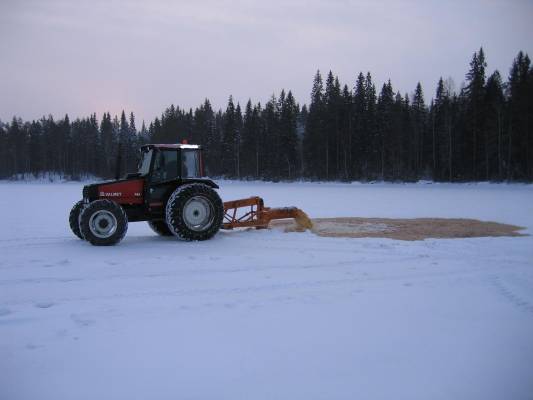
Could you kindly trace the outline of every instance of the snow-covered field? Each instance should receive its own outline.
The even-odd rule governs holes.
[[[284,233],[280,231],[247,231],[221,232],[211,241],[191,244],[154,236],[144,222],[131,224],[125,240],[116,247],[94,247],[75,238],[68,229],[67,214],[82,192],[79,184],[0,183],[0,400],[35,399],[292,399],[533,399],[533,236],[520,237],[432,240],[409,242],[380,239],[342,239],[318,237],[310,233]],[[533,185],[445,185],[279,184],[222,182],[221,194],[224,200],[261,194],[269,206],[299,206],[313,217],[466,217],[522,225],[533,234]]]

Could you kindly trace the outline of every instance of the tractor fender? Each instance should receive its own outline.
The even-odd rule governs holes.
[[[181,185],[179,186],[192,183],[200,183],[205,184],[209,186],[214,189],[219,189],[219,186],[213,181],[209,179],[200,179],[188,178],[184,178],[186,179],[181,179]]]

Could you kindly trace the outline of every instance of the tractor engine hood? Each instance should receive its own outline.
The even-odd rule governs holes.
[[[82,192],[84,200],[92,201],[99,198],[121,197],[130,194],[135,197],[139,198],[142,197],[142,192],[143,180],[136,177],[136,178],[113,180],[109,180],[87,185],[84,186]]]

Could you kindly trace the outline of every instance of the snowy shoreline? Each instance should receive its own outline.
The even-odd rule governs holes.
[[[426,180],[421,180],[412,182],[408,181],[321,181],[305,179],[290,181],[248,180],[209,178],[221,184],[272,184],[289,185],[293,184],[322,185],[408,185],[416,186],[433,185],[482,186],[488,185],[505,186],[529,186],[533,187],[533,183],[513,181],[514,182],[502,181],[476,181],[454,182],[445,182]],[[81,179],[73,179],[59,175],[46,175],[42,177],[35,177],[31,174],[25,174],[24,176],[7,178],[0,179],[0,183],[18,183],[23,184],[30,183],[55,184],[59,183],[80,184],[94,183],[109,180],[93,176],[88,176]]]

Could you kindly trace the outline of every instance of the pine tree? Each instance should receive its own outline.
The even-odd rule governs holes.
[[[283,178],[293,179],[295,174],[299,169],[298,154],[297,148],[298,146],[297,125],[298,107],[290,90],[281,103],[279,127],[280,135],[280,145],[279,149],[280,155],[280,177]]]
[[[338,78],[334,77],[330,70],[326,82],[324,98],[324,123],[323,140],[324,146],[323,150],[325,155],[325,179],[329,180],[331,178],[337,179],[339,176],[340,164],[338,155],[340,151],[339,139],[340,127],[339,116],[341,95],[340,97],[340,85]]]
[[[277,159],[280,155],[275,152],[278,147],[279,135],[279,120],[278,103],[274,94],[270,99],[266,104],[261,115],[263,124],[262,135],[262,156],[260,163],[263,167],[262,179],[263,178],[270,180],[279,180],[279,175]]]
[[[243,126],[241,138],[242,140],[242,171],[243,177],[250,178],[254,175],[255,145],[255,142],[257,134],[257,129],[256,122],[253,117],[253,109],[251,100],[249,99],[246,104],[245,111],[243,118]]]
[[[101,161],[99,163],[100,167],[99,175],[103,177],[110,177],[112,174],[112,163],[114,143],[114,138],[113,127],[110,114],[105,112],[100,123],[101,149],[100,153],[101,157]]]
[[[341,96],[339,113],[340,125],[340,130],[339,145],[340,147],[338,156],[341,162],[340,173],[343,180],[351,180],[353,173],[353,169],[351,151],[353,144],[353,101],[352,94],[347,85],[344,85]]]
[[[224,117],[224,122],[222,136],[222,161],[221,159],[222,174],[229,177],[236,177],[237,175],[236,167],[237,163],[237,156],[235,150],[237,142],[237,119],[235,107],[232,96],[230,96]]]
[[[532,155],[531,151],[530,118],[530,106],[527,105],[531,99],[530,78],[530,60],[527,54],[519,52],[512,65],[508,81],[509,115],[508,137],[507,176],[507,180],[520,179],[527,179],[531,180],[531,159]]]
[[[241,178],[241,159],[242,155],[241,142],[241,137],[243,122],[243,118],[241,108],[238,102],[235,111],[235,137],[233,150],[235,159],[234,171],[234,175],[239,179]]]
[[[471,136],[471,142],[467,144],[467,148],[471,148],[471,169],[470,178],[474,180],[478,179],[478,168],[477,170],[479,149],[483,147],[482,138],[481,134],[484,128],[484,108],[485,86],[485,73],[486,63],[484,53],[481,47],[479,52],[475,53],[470,64],[470,69],[466,76],[467,84],[465,90],[465,94],[468,103],[467,114],[467,128]]]
[[[452,167],[452,160],[450,159],[451,151],[449,148],[452,144],[449,139],[447,128],[447,115],[449,112],[449,104],[450,102],[449,95],[444,86],[444,81],[441,76],[439,80],[436,92],[436,96],[430,111],[431,120],[432,144],[432,163],[433,179],[438,180],[444,180],[444,178],[450,176]]]
[[[420,179],[425,160],[424,158],[424,138],[426,134],[427,110],[424,99],[423,91],[420,82],[418,82],[414,93],[411,108],[412,134],[411,138],[412,142],[411,147],[411,163],[414,173],[415,179]]]
[[[368,137],[369,148],[368,161],[369,166],[368,171],[367,178],[372,179],[376,179],[379,174],[380,168],[379,169],[380,159],[380,149],[381,147],[377,130],[378,129],[377,122],[377,103],[376,88],[372,80],[370,72],[367,72],[365,80],[365,92],[366,96],[365,109],[365,125],[366,134]]]
[[[503,177],[503,116],[505,104],[505,100],[500,73],[496,70],[487,80],[485,96],[486,112],[485,139],[485,164],[486,168],[485,175],[486,180],[497,178],[500,181]]]
[[[350,164],[352,168],[352,172],[349,177],[360,179],[368,177],[371,148],[372,144],[368,124],[368,118],[366,84],[365,77],[361,71],[358,76],[354,90],[353,101],[353,129],[350,135],[349,149],[350,153]]]
[[[319,70],[317,72],[314,79],[311,95],[311,99],[304,136],[303,145],[304,152],[305,172],[309,177],[323,179],[327,175],[324,173],[326,161],[323,150],[325,146],[323,141],[324,135],[324,123],[323,119],[324,107],[324,96],[322,78]]]
[[[209,102],[204,103],[205,120],[206,128],[206,135],[205,144],[206,148],[204,153],[206,157],[206,171],[212,176],[217,176],[221,174],[221,168],[220,161],[222,156],[221,127],[221,122],[222,118],[220,110],[216,115],[213,111]]]
[[[124,110],[122,110],[120,120],[120,124],[118,138],[117,156],[119,159],[117,162],[121,161],[120,170],[121,173],[128,173],[129,158],[130,136],[130,129]]]
[[[7,125],[0,120],[0,178],[5,178],[10,177],[8,164],[9,160],[8,156],[10,148],[8,147],[7,132]]]
[[[36,121],[32,121],[30,125],[29,132],[28,148],[29,162],[29,172],[33,174],[34,177],[38,177],[43,170],[43,155],[42,151],[43,143],[43,137],[42,127],[40,123]]]
[[[378,167],[380,179],[385,180],[390,172],[390,166],[386,164],[390,158],[392,134],[393,128],[393,111],[394,97],[392,86],[390,80],[385,84],[384,84],[378,99],[377,109],[379,118],[378,119],[377,132],[379,147],[379,165]]]

